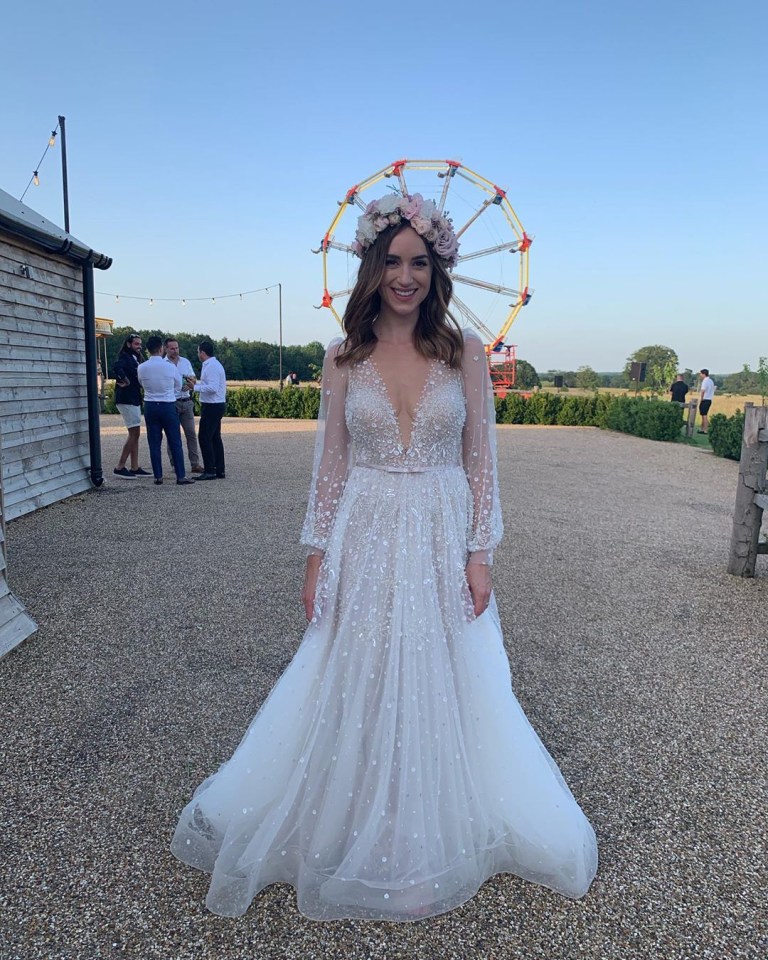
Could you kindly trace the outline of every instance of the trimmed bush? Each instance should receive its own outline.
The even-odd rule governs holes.
[[[601,419],[599,426],[649,439],[667,441],[677,441],[680,437],[682,424],[680,408],[675,404],[662,400],[614,396]]]
[[[739,461],[741,456],[742,440],[744,428],[744,414],[741,410],[729,418],[723,414],[715,414],[710,417],[708,430],[709,440],[715,455]]]

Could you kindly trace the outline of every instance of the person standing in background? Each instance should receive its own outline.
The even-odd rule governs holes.
[[[699,407],[701,415],[701,428],[697,433],[704,434],[708,434],[708,416],[714,394],[716,388],[707,368],[702,368],[700,374],[702,378],[700,386],[700,403]]]
[[[670,389],[671,401],[683,405],[686,401],[686,396],[689,391],[689,387],[685,382],[682,374],[678,374]]]
[[[164,432],[172,452],[177,485],[188,485],[193,482],[185,476],[184,460],[178,414],[176,410],[175,395],[182,385],[181,374],[161,356],[163,342],[161,337],[154,335],[148,338],[147,347],[150,358],[138,366],[138,378],[144,389],[144,412],[155,485],[162,485],[162,437]]]
[[[204,340],[199,345],[198,354],[202,367],[200,380],[194,383],[193,389],[200,394],[201,408],[198,436],[205,471],[196,478],[199,480],[225,479],[225,464],[223,442],[221,436],[221,423],[226,407],[226,376],[224,368],[215,356],[215,345],[209,340]]]
[[[128,437],[123,447],[118,464],[112,471],[115,475],[124,479],[135,479],[152,475],[139,466],[139,448],[142,394],[137,374],[138,367],[142,360],[142,337],[137,334],[131,334],[126,338],[114,365],[115,383],[115,402],[128,432]],[[130,458],[130,469],[126,464]]]
[[[192,473],[202,473],[203,469],[196,431],[193,401],[191,395],[191,390],[196,378],[191,363],[186,357],[180,356],[178,341],[172,337],[168,337],[164,340],[165,360],[173,365],[182,376],[182,387],[176,394],[176,409],[179,416],[180,426],[184,433]],[[169,444],[168,450],[171,466],[174,466],[172,451]]]

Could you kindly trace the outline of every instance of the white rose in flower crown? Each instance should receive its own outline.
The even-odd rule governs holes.
[[[377,211],[380,216],[385,216],[395,212],[398,208],[403,198],[395,194],[391,193],[381,198],[377,203]]]
[[[418,214],[422,218],[431,220],[437,218],[437,209],[435,203],[431,200],[426,200],[422,205],[421,209]]]
[[[424,234],[423,239],[427,242],[434,245],[439,233],[438,228],[433,225],[428,231]]]
[[[381,232],[386,229],[390,224],[390,219],[386,216],[382,216],[380,215],[375,217],[374,222],[374,227],[377,232]]]
[[[368,245],[374,241],[377,235],[371,218],[363,214],[358,220],[358,225],[356,234],[356,238],[364,246]]]

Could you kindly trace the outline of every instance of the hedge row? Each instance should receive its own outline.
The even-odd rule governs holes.
[[[590,396],[573,397],[549,393],[537,393],[527,398],[518,394],[508,394],[504,399],[496,398],[497,423],[579,426],[593,426],[628,433],[650,439],[672,441],[679,439],[682,425],[681,409],[676,405],[661,400],[596,393]]]
[[[723,414],[715,414],[709,417],[708,438],[714,453],[719,456],[739,461],[741,456],[742,439],[744,428],[744,412],[738,411],[734,415],[729,417]]]
[[[241,387],[227,391],[227,404],[225,415],[232,417],[291,419],[317,419],[320,402],[320,390],[313,387],[287,387],[281,391],[276,388],[263,388]],[[118,413],[114,400],[114,383],[109,383],[105,389],[105,413]],[[200,414],[199,396],[195,395],[194,399],[195,413]]]
[[[579,426],[594,426],[628,433],[649,439],[673,441],[680,437],[682,422],[681,410],[677,405],[655,399],[614,396],[604,393],[575,397],[559,394],[540,392],[527,397],[511,393],[495,400],[497,422],[504,424],[525,424]],[[242,387],[227,391],[227,417],[315,419],[319,411],[320,391],[313,387],[263,388]],[[116,413],[113,384],[107,386],[106,413]],[[195,397],[195,409],[199,414],[199,400]],[[713,416],[711,424],[718,418]]]

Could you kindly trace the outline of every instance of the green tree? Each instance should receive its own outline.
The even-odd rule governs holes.
[[[632,362],[641,362],[646,364],[646,377],[645,384],[651,393],[659,395],[668,391],[678,369],[679,362],[677,354],[672,348],[661,345],[650,345],[637,349],[627,360],[624,372],[626,378],[630,380],[631,366]]]
[[[579,367],[576,373],[576,387],[588,390],[595,390],[599,388],[601,384],[601,376],[590,366],[584,365]]]
[[[516,363],[516,389],[532,389],[533,387],[541,385],[538,374],[534,367],[528,362],[524,360],[518,359]]]

